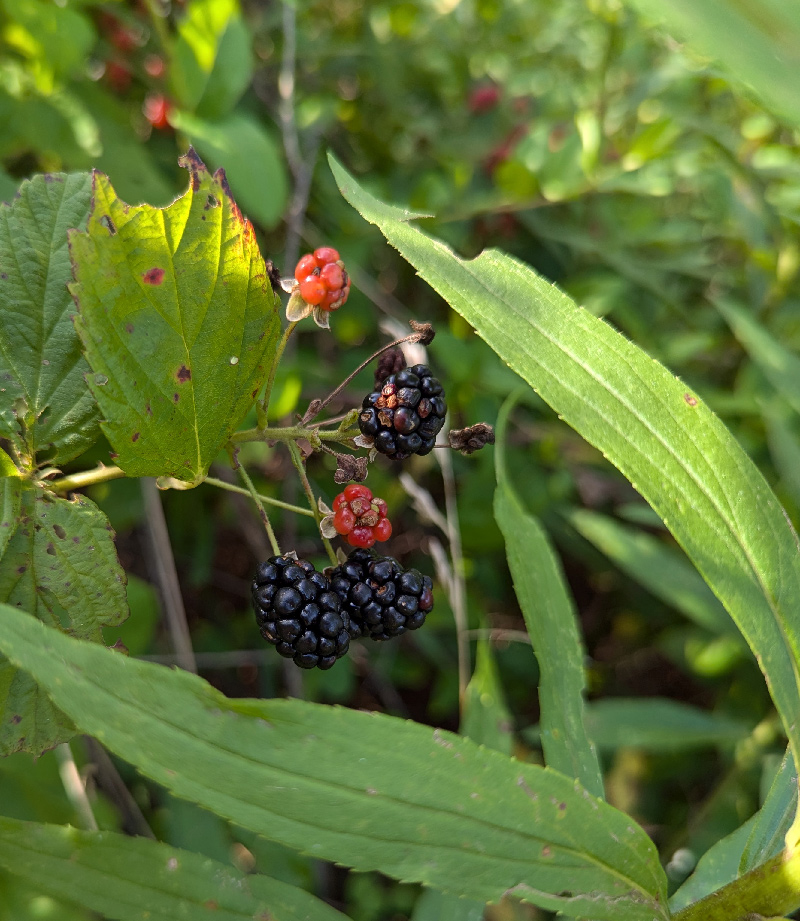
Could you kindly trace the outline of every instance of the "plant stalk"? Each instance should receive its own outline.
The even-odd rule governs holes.
[[[271,525],[269,518],[259,495],[254,486],[250,477],[245,469],[242,465],[236,464],[239,473],[246,485],[248,493],[253,499],[257,506],[261,518],[268,536],[273,552],[275,556],[281,556],[281,551],[275,533]]]
[[[289,442],[288,446],[293,463],[298,473],[308,500],[309,506],[319,528],[322,517],[312,490],[310,484],[301,455],[300,450],[295,442]],[[337,566],[339,562],[334,551],[329,539],[319,532],[329,558],[333,566]]]
[[[107,466],[100,464],[97,468],[77,472],[77,473],[65,476],[53,481],[49,481],[44,484],[50,491],[61,493],[75,490],[99,483],[125,477],[127,475],[122,469],[115,466]]]
[[[267,423],[267,416],[277,368],[293,330],[297,326],[299,321],[295,321],[288,324],[277,347],[270,371],[263,398],[257,406],[257,413],[259,428],[266,431]]]
[[[800,906],[800,846],[786,849],[765,863],[713,893],[677,913],[673,921],[743,921],[749,917],[760,916],[766,918],[791,914]]]

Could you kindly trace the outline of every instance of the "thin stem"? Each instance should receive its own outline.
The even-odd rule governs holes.
[[[313,419],[363,370],[374,360],[386,351],[407,342],[418,342],[424,339],[428,340],[433,337],[429,332],[416,332],[391,342],[383,346],[363,362],[333,391],[323,400],[312,402],[302,420],[305,425]]]
[[[168,54],[170,50],[170,38],[168,30],[166,26],[165,18],[160,9],[158,0],[144,0],[150,16],[159,46],[164,53]]]
[[[457,646],[460,699],[463,703],[469,678],[470,664],[469,640],[467,634],[467,621],[465,571],[461,540],[454,473],[451,452],[440,452],[435,455],[442,471],[448,534],[453,573],[451,603],[457,632]]]
[[[291,335],[299,321],[295,321],[288,324],[277,347],[270,371],[264,395],[261,401],[257,406],[257,412],[259,428],[266,429],[269,404],[276,374],[276,370]]]
[[[255,502],[264,525],[273,551],[276,556],[281,556],[281,551],[278,542],[261,499],[252,482],[252,481],[243,465],[238,465],[238,470],[240,475],[247,487],[248,492]]]
[[[179,665],[186,671],[198,673],[176,568],[160,494],[155,482],[152,478],[143,478],[140,483],[145,505],[145,514],[149,539],[152,552],[152,560],[165,611],[169,632],[178,657]]]
[[[55,753],[58,764],[59,774],[67,796],[71,804],[80,818],[83,825],[88,829],[94,831],[98,831],[98,826],[82,780],[78,771],[69,743],[65,742],[56,747]]]
[[[89,756],[95,769],[94,780],[99,789],[107,795],[117,807],[123,820],[123,829],[129,833],[155,839],[155,835],[146,820],[138,804],[130,792],[110,757],[101,744],[91,737],[85,735],[84,740]],[[175,655],[170,655],[168,664],[175,664]]]
[[[52,491],[60,493],[73,491],[91,485],[124,477],[127,475],[122,469],[115,466],[107,466],[100,464],[97,468],[77,472],[46,483],[46,487]]]
[[[315,517],[313,512],[305,508],[287,503],[259,493],[258,497],[263,502],[285,510],[290,511],[296,514],[308,517]],[[247,496],[251,496],[251,492],[247,489],[228,483],[223,480],[212,477],[205,477],[204,483],[235,493]]]
[[[311,509],[317,523],[318,529],[322,518],[317,502],[313,493],[302,458],[301,453],[295,442],[289,442],[288,446],[294,466],[296,468],[305,492]],[[320,532],[321,538],[332,565],[337,566],[339,562],[329,540]]]
[[[751,916],[771,917],[790,914],[800,906],[800,846],[783,851],[770,860],[715,892],[685,908],[674,916],[674,921],[733,921]]]
[[[358,429],[352,429],[347,432],[343,432],[339,429],[324,430],[311,426],[297,425],[274,428],[255,428],[237,432],[232,435],[230,441],[234,444],[257,441],[295,442],[301,439],[308,440],[315,449],[320,447],[320,443],[324,441],[339,443],[348,447],[352,438],[359,434]],[[349,434],[351,430],[353,434]]]

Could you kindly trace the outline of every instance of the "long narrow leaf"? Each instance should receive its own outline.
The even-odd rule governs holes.
[[[685,384],[604,322],[577,307],[573,301],[526,266],[497,251],[486,251],[472,261],[459,258],[446,245],[407,223],[414,215],[384,204],[362,190],[333,158],[330,163],[344,196],[369,221],[377,225],[389,241],[448,302],[471,323],[482,338],[574,428],[616,465],[660,516],[732,616],[757,657],[797,758],[800,751],[800,558],[797,535],[764,478],[721,422]]]
[[[29,671],[81,728],[156,781],[241,826],[311,855],[485,901],[512,894],[566,914],[618,921],[665,920],[665,878],[652,843],[634,822],[555,771],[517,762],[459,736],[390,717],[291,700],[229,700],[195,675],[136,661],[45,627],[30,615],[9,606],[0,606],[0,649],[20,667]]]
[[[143,838],[132,838],[113,832],[86,832],[71,827],[35,823],[0,817],[0,867],[28,881],[36,890],[120,921],[174,921],[181,918],[211,921],[344,921],[343,915],[305,891],[262,875],[246,875],[231,867],[200,855]]]
[[[541,718],[541,741],[546,763],[551,767],[573,777],[598,796],[604,796],[603,783],[596,752],[591,743],[584,725],[584,650],[577,624],[577,616],[558,561],[544,530],[536,518],[526,512],[508,480],[504,458],[505,427],[511,403],[507,402],[499,418],[496,461],[497,483],[494,505],[496,519],[504,537],[508,562],[517,596],[539,666],[539,698]]]

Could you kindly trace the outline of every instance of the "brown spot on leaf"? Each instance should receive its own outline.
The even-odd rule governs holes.
[[[199,172],[206,172],[205,165],[191,145],[186,154],[179,158],[179,165],[189,170],[191,178],[191,187],[194,192],[198,191],[200,184]]]
[[[131,438],[132,442],[137,442],[140,436],[140,431],[139,433],[138,431],[133,433]]]
[[[178,402],[180,398],[178,393],[177,392],[173,394],[173,402],[176,403]]]
[[[7,273],[3,272],[4,273],[0,273],[0,279],[5,280],[7,280],[8,276]]]
[[[204,210],[208,210],[210,208],[215,208],[220,206],[220,202],[218,198],[212,194],[208,194],[207,201]]]
[[[695,397],[688,392],[684,394],[684,400],[688,405],[693,407],[697,405],[698,401],[696,397]]]
[[[130,334],[134,331],[134,327],[132,323],[129,322],[125,324],[125,329],[126,333]]]
[[[176,374],[176,377],[179,383],[184,383],[191,380],[191,371],[186,365],[181,365]]]
[[[142,278],[145,283],[156,286],[161,285],[165,274],[165,269],[158,267],[154,267],[143,273]]]
[[[551,856],[551,848],[547,845],[545,845],[542,849],[541,854],[543,858],[547,858]]]
[[[56,556],[56,551],[54,546],[52,543],[48,543],[46,550],[47,555]]]
[[[79,536],[75,536],[72,538],[72,542],[76,544],[80,543],[80,538]]]
[[[27,568],[27,564],[23,564],[17,568],[17,574],[21,575],[25,572]]]
[[[15,714],[11,719],[11,723],[15,725],[19,724],[22,720],[22,719],[21,715],[17,714]]]
[[[145,409],[146,415],[151,416],[153,415],[151,405],[149,401],[146,404]]]
[[[63,527],[56,523],[53,528],[54,532],[59,539],[65,539],[66,533]]]
[[[106,228],[111,236],[116,235],[117,231],[114,223],[109,215],[104,215],[100,217],[99,223]]]

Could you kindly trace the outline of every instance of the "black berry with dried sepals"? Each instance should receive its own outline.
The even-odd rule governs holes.
[[[347,560],[330,573],[331,586],[342,601],[342,611],[349,616],[352,631],[358,630],[360,635],[377,641],[386,640],[422,626],[433,605],[432,580],[415,569],[405,570],[394,558],[378,555],[373,551],[358,549],[350,553]]]
[[[444,423],[447,407],[442,385],[426,365],[416,365],[393,374],[386,378],[381,387],[365,397],[358,420],[362,435],[372,438],[377,451],[397,460],[402,460],[414,454],[427,455],[433,448],[438,434]]]
[[[348,613],[342,610],[341,601],[325,575],[317,571],[310,562],[287,555],[273,557],[258,565],[252,587],[252,593],[256,620],[262,636],[277,649],[279,654],[294,661],[299,667],[328,669],[348,651],[352,628]]]

